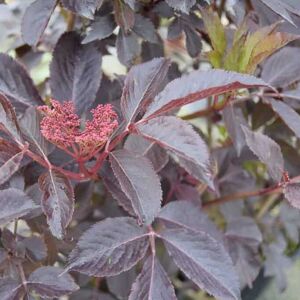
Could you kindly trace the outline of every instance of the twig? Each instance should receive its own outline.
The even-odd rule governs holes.
[[[70,12],[68,12],[67,21],[67,31],[72,31],[73,29],[74,28],[76,15],[74,13]]]
[[[243,200],[243,199],[256,196],[260,196],[270,194],[281,193],[282,191],[282,186],[277,184],[277,185],[268,188],[260,189],[255,191],[245,192],[236,193],[225,196],[224,197],[216,198],[210,201],[203,204],[203,209],[207,209],[211,207],[216,205],[220,205],[229,202]]]

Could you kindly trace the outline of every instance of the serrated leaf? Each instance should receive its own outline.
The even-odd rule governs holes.
[[[143,268],[141,272],[132,286],[131,292],[129,296],[129,300],[137,300],[135,299],[144,300],[158,300],[156,299],[165,300],[176,300],[177,298],[173,287],[165,271],[155,256],[149,256],[144,263]]]
[[[1,185],[11,178],[11,176],[17,172],[20,167],[21,162],[24,156],[24,151],[21,151],[13,156],[3,164],[0,168],[0,185]]]
[[[261,262],[257,253],[253,248],[248,246],[243,243],[238,242],[237,240],[228,238],[227,241],[228,247],[227,245],[228,251],[232,259],[234,265],[239,276],[241,290],[247,286],[252,289],[253,283],[257,277],[261,268]]]
[[[53,235],[59,239],[63,238],[65,230],[71,221],[74,210],[74,193],[73,188],[68,178],[60,172],[51,169],[39,177],[39,184],[40,188],[43,192],[43,198],[41,204],[44,214],[46,215],[48,224]]]
[[[115,14],[114,15],[116,23],[119,25],[126,34],[130,32],[134,25],[135,21],[135,14],[133,10],[126,4],[120,1],[115,1],[113,2],[114,6],[114,10]]]
[[[0,299],[5,300],[18,300],[21,298],[19,298],[22,291],[22,284],[16,280],[13,279],[8,277],[3,277],[5,278],[0,278]]]
[[[6,54],[0,53],[0,92],[6,95],[12,102],[17,112],[23,113],[25,109],[31,106],[43,105],[43,102],[32,80],[23,66],[18,62]]]
[[[135,14],[135,21],[134,25],[132,29],[136,34],[140,36],[145,40],[152,43],[158,43],[158,39],[154,25],[150,20],[151,19],[146,18],[143,16],[139,14]]]
[[[100,172],[101,176],[103,179],[104,184],[113,197],[123,209],[129,213],[130,215],[135,216],[135,213],[130,200],[123,191],[119,183],[119,182],[114,174],[112,169],[110,165],[105,163],[103,167],[101,168]]]
[[[226,232],[226,236],[239,241],[243,243],[248,244],[254,247],[259,245],[262,241],[263,240],[262,235],[257,225],[252,218],[243,216],[242,217],[238,217],[231,220],[230,221],[227,226]]]
[[[131,68],[125,80],[121,101],[121,106],[123,114],[129,123],[133,121],[139,112],[145,109],[149,103],[160,90],[168,71],[170,63],[169,60],[162,58],[156,58],[148,62],[134,66]]]
[[[243,113],[241,109],[234,106],[234,104],[230,103],[224,108],[223,113],[223,118],[226,128],[231,139],[237,152],[238,156],[240,155],[243,148],[246,145],[245,138],[241,125],[247,126],[247,123],[244,117]]]
[[[291,182],[292,183],[289,183],[284,187],[283,192],[285,197],[292,206],[296,208],[300,209],[300,183],[296,182],[295,183]]]
[[[236,89],[264,86],[268,86],[265,82],[260,79],[253,76],[221,70],[198,71],[198,70],[190,73],[172,81],[164,88],[164,90],[157,95],[152,103],[147,110],[144,118],[148,118],[158,114],[165,113],[168,111],[179,107],[213,95],[219,95]]]
[[[287,269],[291,267],[292,263],[291,259],[284,254],[282,249],[281,246],[278,246],[277,243],[273,243],[269,245],[264,247],[264,254],[266,258],[266,260],[264,264],[264,276],[275,276],[276,281],[279,291],[282,292],[286,289],[287,285]]]
[[[41,132],[40,124],[42,119],[42,115],[33,107],[29,107],[25,112],[19,122],[23,138],[29,143],[29,149],[45,158],[54,150],[55,146],[49,142],[45,139]]]
[[[123,300],[127,300],[130,293],[131,287],[137,276],[136,271],[134,266],[133,268],[118,275],[106,278],[106,281],[110,292],[115,295],[118,299]]]
[[[294,25],[296,24],[294,22],[290,15],[294,10],[294,8],[290,5],[284,1],[276,0],[259,0],[262,2],[277,14],[281,16],[282,18],[286,20],[290,23]]]
[[[81,1],[75,0],[61,0],[63,6],[74,13],[90,19],[93,19],[95,11],[102,5],[103,1],[104,0],[85,0]]]
[[[96,40],[101,40],[111,35],[116,27],[117,26],[112,15],[105,15],[107,16],[100,17],[91,23],[91,27],[86,36],[81,43],[85,44]]]
[[[157,143],[162,147],[172,152],[181,158],[198,166],[203,170],[203,180],[211,186],[212,177],[210,170],[209,154],[207,146],[202,139],[193,129],[189,124],[173,116],[161,116],[136,125],[136,128],[139,133],[146,138]]]
[[[156,143],[148,140],[144,138],[140,135],[134,134],[130,134],[126,140],[125,145],[124,143],[124,148],[136,154],[136,157],[144,156],[148,158],[151,162],[155,171],[157,173],[163,169],[167,164],[169,160],[169,157],[166,151]]]
[[[74,250],[70,253],[67,269],[75,271],[92,276],[96,276],[100,277],[117,275],[132,268],[138,261],[144,257],[149,246],[148,235],[146,228],[138,226],[133,218],[123,217],[119,218],[108,218],[103,221],[99,222],[94,225],[82,235]]]
[[[25,193],[18,189],[12,188],[7,189],[0,191],[0,204],[1,208],[0,215],[0,224],[5,224],[12,221],[16,219],[24,216],[33,210],[37,208],[37,207],[29,197]]]
[[[5,96],[0,94],[0,130],[4,131],[11,136],[11,138],[17,142],[18,144],[22,144],[21,141],[20,131],[18,121],[13,107],[9,101]]]
[[[300,80],[300,65],[296,62],[298,62],[297,57],[300,57],[300,49],[296,47],[291,47],[287,46],[274,54],[264,63],[261,76],[263,80],[264,80],[273,86],[280,87],[287,87],[293,83]]]
[[[279,217],[280,215],[280,220],[282,223],[287,233],[288,237],[297,243],[299,242],[299,238],[300,220],[300,211],[291,206],[289,203],[283,202],[280,206],[280,212]]]
[[[95,100],[96,94],[100,84],[102,74],[101,71],[101,54],[93,43],[82,45],[80,36],[74,32],[70,32],[63,34],[56,45],[53,55],[53,59],[51,63],[50,70],[51,74],[50,79],[50,84],[53,98],[60,101],[73,101],[76,109],[77,114],[81,115],[83,113],[89,110]]]
[[[217,229],[214,223],[200,210],[200,206],[197,206],[195,203],[187,201],[173,201],[162,208],[161,212],[158,216],[158,219],[162,220],[165,224],[174,227],[174,226],[183,229],[192,230],[190,231],[206,233],[218,240],[222,240],[222,235]]]
[[[148,224],[151,224],[154,219],[157,215],[160,209],[162,194],[161,186],[159,179],[152,166],[149,160],[144,157],[137,159],[135,155],[124,149],[122,150],[118,150],[110,153],[110,160],[113,171],[118,180],[123,191],[130,200],[135,213],[138,217],[140,222]]]
[[[278,182],[281,180],[282,174],[284,170],[284,162],[280,147],[277,143],[267,136],[261,133],[257,132],[253,132],[246,127],[242,126],[242,128],[245,134],[247,144],[250,149],[259,159],[262,162],[268,167],[269,174],[274,180]]]
[[[24,239],[22,242],[25,246],[26,250],[26,255],[30,257],[33,261],[39,261],[44,260],[47,256],[47,247],[44,241],[41,237],[33,236],[32,236]]]
[[[57,0],[37,0],[30,4],[25,13],[23,17],[22,24],[22,35],[23,39],[27,44],[35,46],[37,45],[42,35],[57,4]]]
[[[202,45],[200,36],[197,33],[197,32],[188,26],[184,26],[183,28],[186,38],[186,46],[188,53],[191,57],[196,57],[198,56],[202,49]]]
[[[141,46],[138,40],[138,39],[137,35],[133,32],[131,32],[127,34],[126,35],[122,29],[118,32],[116,43],[117,50],[117,54],[119,61],[123,64],[128,67],[132,65],[137,57],[140,55],[141,50]]]
[[[272,109],[276,112],[283,121],[295,134],[299,139],[300,137],[300,117],[298,113],[292,108],[285,103],[281,101],[277,101],[273,99],[269,99],[267,100],[271,105]]]
[[[195,5],[196,1],[197,0],[166,0],[167,4],[171,7],[177,10],[179,10],[183,12],[184,13],[188,14],[191,8]]]
[[[172,257],[179,268],[192,280],[201,288],[218,299],[226,300],[227,299],[240,299],[239,281],[230,258],[222,245],[205,233],[194,233],[190,231],[179,229],[173,229],[171,230],[166,230],[160,234],[169,253]]]
[[[69,294],[79,289],[79,288],[70,275],[66,273],[62,274],[63,270],[57,267],[48,266],[44,266],[37,269],[32,273],[30,275],[28,279],[27,284],[28,288],[35,291],[39,296],[48,298],[59,297]]]

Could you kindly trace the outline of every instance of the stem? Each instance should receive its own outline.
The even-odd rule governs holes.
[[[74,27],[75,23],[75,17],[76,17],[74,13],[70,12],[68,12],[67,23],[67,31],[72,31]]]
[[[19,219],[15,220],[14,225],[14,237],[16,238],[18,226],[18,220]]]
[[[267,201],[263,204],[258,213],[256,219],[258,221],[260,221],[268,211],[273,205],[277,199],[278,198],[278,194],[274,194],[269,196]]]
[[[115,147],[129,132],[129,131],[127,128],[126,130],[116,137],[110,144],[109,140],[106,145],[105,149],[102,154],[98,157],[94,166],[91,170],[91,174],[95,175],[97,173],[101,166],[103,162],[109,154]]]
[[[17,262],[17,268],[18,266],[19,273],[22,283],[23,286],[26,294],[27,296],[28,294],[27,282],[23,267],[20,261]]]
[[[242,200],[245,198],[253,197],[256,196],[260,196],[269,194],[280,193],[282,192],[282,185],[278,184],[277,185],[270,187],[262,189],[256,190],[257,191],[244,192],[236,193],[224,196],[225,197],[216,198],[210,201],[203,204],[203,209],[207,209],[211,207],[216,205],[220,205],[229,202]]]
[[[149,237],[151,249],[152,255],[155,256],[156,254],[155,239],[156,234],[151,225],[147,228],[149,228]]]
[[[84,174],[80,173],[75,173],[64,169],[60,167],[54,166],[50,163],[48,159],[47,160],[42,158],[31,151],[27,149],[26,154],[26,155],[33,159],[33,160],[37,162],[44,167],[49,170],[52,169],[59,171],[61,173],[62,173],[71,179],[78,180],[83,180],[87,178]]]
[[[221,17],[224,10],[226,4],[226,0],[221,0],[220,6],[218,8],[218,13],[219,17]]]

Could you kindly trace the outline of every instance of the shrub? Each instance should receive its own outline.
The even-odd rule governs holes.
[[[35,299],[68,297],[72,299],[118,299],[141,300],[203,299],[211,295],[217,299],[240,299],[242,289],[252,286],[260,271],[264,270],[265,276],[275,276],[280,292],[286,288],[285,272],[299,246],[300,208],[299,157],[300,118],[298,114],[300,95],[299,35],[300,6],[279,1],[255,0],[248,1],[144,0],[85,1],[67,0],[36,0],[32,2],[17,0],[1,4],[3,31],[3,50],[11,55],[0,53],[0,218],[1,230],[0,267],[0,299]],[[16,34],[21,23],[22,41]]]

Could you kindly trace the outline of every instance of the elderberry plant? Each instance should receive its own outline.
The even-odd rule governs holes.
[[[0,234],[0,300],[41,299],[161,300],[206,299],[241,299],[242,293],[256,284],[259,273],[275,277],[280,293],[287,287],[286,271],[299,247],[300,210],[300,164],[299,141],[300,134],[299,99],[300,66],[299,61],[300,7],[297,1],[245,0],[241,1],[161,0],[34,0],[0,1],[0,25],[2,34],[0,60]]]

